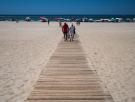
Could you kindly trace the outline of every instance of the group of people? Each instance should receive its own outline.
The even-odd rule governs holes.
[[[64,35],[64,40],[67,41],[68,41],[69,38],[70,42],[74,40],[74,36],[76,32],[76,28],[75,27],[73,24],[69,27],[67,23],[64,23],[63,27],[62,25],[62,31]]]

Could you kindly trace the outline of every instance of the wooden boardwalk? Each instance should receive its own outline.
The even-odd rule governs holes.
[[[58,46],[56,50],[50,59],[48,63],[41,73],[41,74],[36,84],[35,85],[33,90],[30,95],[26,101],[27,102],[113,102],[113,100],[111,96],[107,90],[106,91],[102,88],[100,79],[94,70],[90,69],[90,68],[86,59],[86,56],[83,51],[80,42],[77,40],[73,42],[67,42],[61,41]]]

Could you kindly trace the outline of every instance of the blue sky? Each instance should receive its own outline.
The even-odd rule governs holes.
[[[0,0],[0,14],[135,14],[135,0]]]

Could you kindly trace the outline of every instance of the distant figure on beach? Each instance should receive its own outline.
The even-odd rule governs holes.
[[[48,20],[48,26],[50,23],[49,18]]]
[[[77,21],[76,24],[79,25],[80,25],[80,21]]]
[[[64,35],[64,40],[67,41],[68,39],[69,25],[68,27],[67,23],[64,23],[63,28],[62,26],[62,31]]]
[[[69,36],[70,42],[74,40],[74,36],[76,31],[75,32],[76,29],[74,25],[72,24],[69,29]]]
[[[20,20],[16,19],[16,23],[19,23],[19,21]]]
[[[62,27],[62,23],[59,19],[59,27]]]

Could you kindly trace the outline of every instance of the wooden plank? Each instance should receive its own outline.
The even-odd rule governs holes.
[[[30,100],[25,102],[113,102],[113,100],[111,99],[107,99],[105,100]]]
[[[92,95],[84,95],[86,94],[80,95],[73,95],[70,93],[71,94],[63,95],[42,95],[44,94],[33,95],[27,99],[30,100],[101,100],[112,99],[112,97],[110,96],[98,95],[100,96],[96,95],[98,96],[94,95],[96,96]]]

